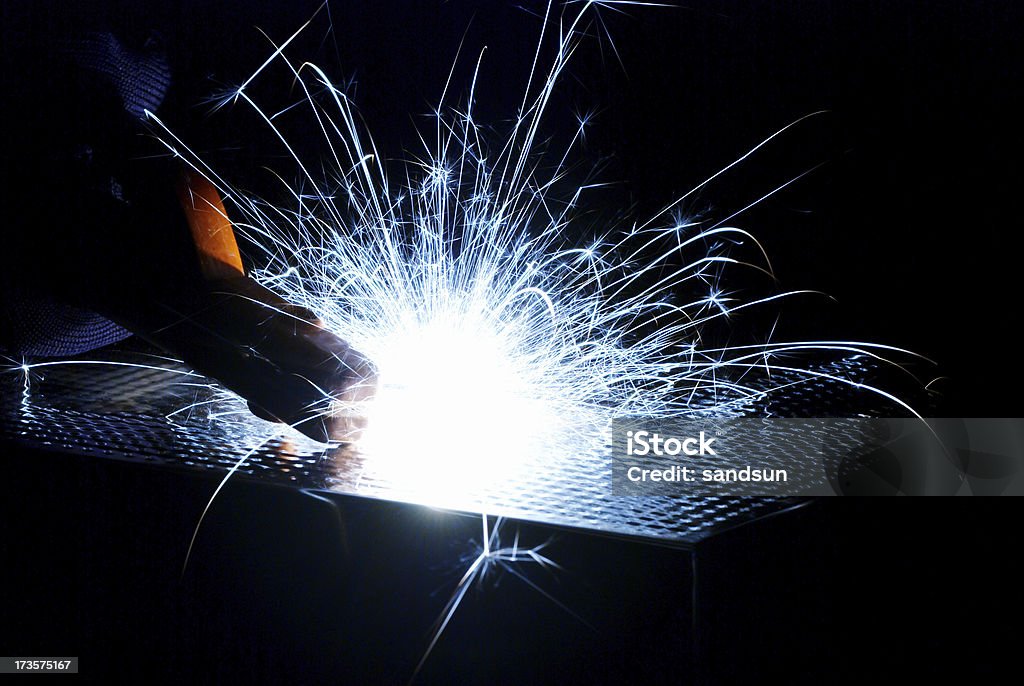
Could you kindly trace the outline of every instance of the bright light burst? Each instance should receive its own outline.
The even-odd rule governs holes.
[[[722,287],[729,267],[744,266],[770,273],[770,265],[756,240],[730,220],[690,220],[680,210],[689,197],[798,122],[776,132],[647,221],[602,230],[596,238],[579,245],[579,209],[600,187],[560,188],[572,150],[583,136],[584,117],[569,147],[550,168],[535,150],[542,121],[555,86],[598,8],[628,3],[568,3],[558,19],[549,3],[524,96],[508,136],[494,144],[475,121],[472,107],[482,54],[462,106],[447,106],[447,87],[419,157],[406,164],[396,185],[348,98],[317,65],[292,61],[284,51],[299,32],[280,45],[254,75],[219,101],[251,107],[294,159],[299,183],[285,186],[295,203],[288,209],[231,192],[230,185],[151,114],[167,147],[216,183],[232,202],[235,226],[265,250],[264,265],[253,276],[288,299],[319,314],[327,327],[375,361],[381,373],[378,397],[365,408],[370,423],[358,450],[424,502],[451,504],[444,496],[496,483],[539,450],[576,452],[597,446],[611,418],[629,415],[658,417],[709,411],[690,402],[695,393],[713,389],[720,413],[781,387],[746,377],[752,370],[800,372],[804,378],[857,385],[856,381],[801,367],[792,359],[810,353],[881,355],[907,352],[879,345],[838,342],[780,342],[724,348],[703,348],[700,333],[713,321],[802,292],[777,293],[741,302]],[[312,171],[325,163],[300,159],[274,120],[299,106],[312,117],[332,173],[320,179]],[[249,90],[271,66],[287,68],[304,97],[282,109],[260,106]],[[877,388],[862,387],[902,406],[899,399]],[[731,253],[744,244],[748,262]]]

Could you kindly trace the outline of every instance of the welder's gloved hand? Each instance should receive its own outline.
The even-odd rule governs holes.
[[[151,35],[128,46],[110,31],[91,30],[60,39],[42,64],[32,51],[4,68],[24,64],[21,86],[6,94],[25,118],[18,127],[23,134],[5,155],[4,180],[18,200],[10,209],[14,266],[0,275],[0,344],[10,356],[62,356],[87,351],[125,337],[129,331],[144,337],[241,395],[259,416],[287,422],[317,440],[350,440],[359,429],[357,404],[372,394],[374,369],[366,359],[320,325],[313,313],[298,310],[245,276],[231,229],[216,191],[200,177],[188,175],[147,132],[143,119],[146,111],[156,112],[172,92],[171,66],[158,39]],[[212,244],[203,230],[203,213],[214,215]],[[74,108],[55,108],[55,92],[74,104]],[[191,204],[181,198],[198,194],[207,200]]]
[[[366,402],[373,397],[376,387],[376,369],[367,359],[325,328],[313,312],[290,304],[247,277],[208,281],[208,287],[187,296],[195,300],[176,299],[173,307],[183,307],[192,313],[187,317],[161,317],[142,328],[159,327],[159,332],[149,336],[165,347],[175,351],[201,371],[215,377],[248,401],[251,412],[265,419],[285,422],[321,442],[356,440],[365,426]]]

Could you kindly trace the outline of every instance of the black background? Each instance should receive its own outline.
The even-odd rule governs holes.
[[[596,214],[647,217],[785,124],[816,110],[828,110],[702,193],[692,209],[714,213],[735,209],[814,164],[827,163],[815,173],[736,221],[763,240],[784,287],[821,289],[839,301],[787,312],[782,329],[797,336],[863,339],[909,348],[937,359],[946,397],[940,411],[957,416],[1020,416],[1018,353],[1020,229],[1017,213],[1020,148],[1019,112],[1021,5],[1011,2],[742,2],[723,0],[670,9],[632,8],[625,15],[603,12],[622,64],[605,38],[583,45],[547,118],[555,141],[571,133],[574,109],[598,110],[579,159],[602,163],[601,179],[619,183],[602,196]],[[826,583],[835,642],[827,675],[949,673],[985,674],[993,664],[1013,661],[1011,642],[1020,616],[1019,569],[1008,553],[1016,545],[1014,501],[903,503],[850,500],[824,504],[816,540],[822,554],[835,562]],[[357,103],[378,143],[393,158],[417,151],[414,130],[440,94],[461,38],[467,36],[453,86],[458,94],[481,46],[488,46],[478,91],[477,116],[498,126],[516,111],[544,6],[484,2],[336,3],[330,5],[331,34],[323,12],[293,52],[317,61],[339,79],[354,79]],[[281,158],[263,130],[228,112],[209,117],[204,109],[184,106],[207,92],[242,81],[269,50],[256,25],[280,42],[315,11],[316,3],[232,3],[114,8],[113,21],[141,30],[158,27],[177,54],[178,121],[204,151],[234,167],[240,179],[258,185],[252,164]],[[132,559],[121,543],[116,551],[95,540],[92,561],[19,556],[11,546],[4,557],[23,584],[36,578],[41,594],[53,580],[53,573],[33,576],[34,564],[63,564],[69,575]],[[62,510],[56,485],[38,499],[8,498],[8,541],[32,539],[34,507],[48,509],[47,532],[75,513]],[[146,611],[126,607],[151,591],[138,582],[102,598],[132,616]],[[77,513],[108,512],[122,496],[97,490],[102,507],[76,496]],[[136,624],[102,616],[95,631],[124,640]],[[19,626],[5,619],[5,638],[19,636]],[[172,598],[161,598],[160,612],[173,615]],[[806,635],[787,623],[796,646]],[[159,530],[177,537],[185,522]],[[73,624],[81,619],[72,611],[61,620]],[[34,626],[42,641],[48,623]]]

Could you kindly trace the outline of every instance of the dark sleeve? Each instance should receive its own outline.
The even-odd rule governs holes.
[[[167,163],[142,121],[146,110],[160,112],[171,86],[171,67],[160,35],[137,24],[120,28],[101,6],[86,10],[41,8],[35,3],[9,3],[4,8],[3,45],[3,105],[10,137],[3,151],[3,183],[7,192],[5,269],[0,270],[0,348],[9,356],[65,356],[87,351],[124,338],[129,333],[106,316],[120,305],[112,301],[142,296],[163,273],[174,270],[187,249],[180,236],[161,224],[175,215],[169,192],[153,194],[153,188],[172,188]]]

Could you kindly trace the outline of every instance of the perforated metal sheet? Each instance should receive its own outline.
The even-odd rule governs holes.
[[[240,401],[232,400],[203,378],[187,375],[182,367],[134,347],[107,352],[104,358],[114,363],[64,364],[0,373],[0,438],[40,448],[92,456],[225,473],[245,458],[236,476],[296,486],[408,502],[422,502],[415,493],[405,491],[354,452],[344,447],[326,451],[323,446],[248,415]],[[451,509],[480,512],[625,535],[656,538],[665,542],[692,543],[714,532],[792,507],[800,502],[790,499],[709,497],[616,497],[611,494],[610,461],[593,455],[571,455],[555,463],[545,458],[520,473],[513,481],[433,505]],[[733,409],[737,414],[749,416],[852,416],[872,414],[869,398],[844,385],[813,381],[793,386],[783,396],[774,394]],[[870,379],[874,370],[865,358],[848,358],[819,369],[850,378]],[[697,398],[694,403],[710,403],[710,398]],[[120,366],[124,361],[148,367]]]

